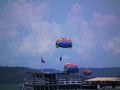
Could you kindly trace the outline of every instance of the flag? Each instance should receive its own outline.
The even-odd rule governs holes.
[[[45,62],[41,56],[41,62],[44,63],[45,63]]]

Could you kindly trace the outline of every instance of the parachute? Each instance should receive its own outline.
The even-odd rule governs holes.
[[[70,39],[68,38],[59,38],[58,40],[57,38],[56,44],[56,48],[62,47],[63,48],[72,48],[72,43]]]
[[[90,68],[85,68],[84,72],[83,73],[85,76],[90,75],[91,75],[91,71]]]
[[[70,63],[66,63],[64,66],[64,71],[67,72],[71,72],[75,73],[79,71],[79,70],[76,64]]]

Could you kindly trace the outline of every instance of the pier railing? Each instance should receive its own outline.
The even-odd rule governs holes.
[[[79,80],[57,80],[51,81],[42,79],[40,80],[28,80],[24,82],[26,85],[38,85],[51,84],[81,84],[83,83]]]
[[[55,84],[55,82],[51,81],[47,81],[43,79],[44,80],[28,80],[24,82],[26,85],[38,85],[51,84]]]

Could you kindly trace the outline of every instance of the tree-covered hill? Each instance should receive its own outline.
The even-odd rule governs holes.
[[[21,67],[0,67],[0,84],[5,84],[14,83],[18,83],[22,82],[23,78],[25,75],[26,71],[28,71],[32,69]]]
[[[40,72],[40,70],[39,69],[35,69],[23,67],[12,67],[4,66],[0,66],[0,84],[13,84],[22,83],[24,78],[26,74],[26,72],[30,72],[28,71],[32,72],[36,72],[34,71]],[[59,72],[57,70],[51,69],[44,69],[44,71],[49,72]]]

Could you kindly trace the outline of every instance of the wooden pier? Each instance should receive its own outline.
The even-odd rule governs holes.
[[[115,88],[120,86],[120,79],[112,78],[104,78],[104,80],[103,82],[103,78],[99,78],[99,81],[98,78],[85,80],[86,81],[82,81],[81,78],[78,73],[68,73],[64,72],[58,73],[51,73],[35,72],[27,72],[26,74],[26,78],[25,82],[21,85],[22,90],[77,90],[92,89],[92,90],[101,89],[101,90],[107,88],[111,90],[111,89],[116,90],[118,90]],[[114,80],[112,81],[108,81],[109,80]],[[107,81],[105,81],[106,79]],[[115,81],[116,80],[118,81]]]

